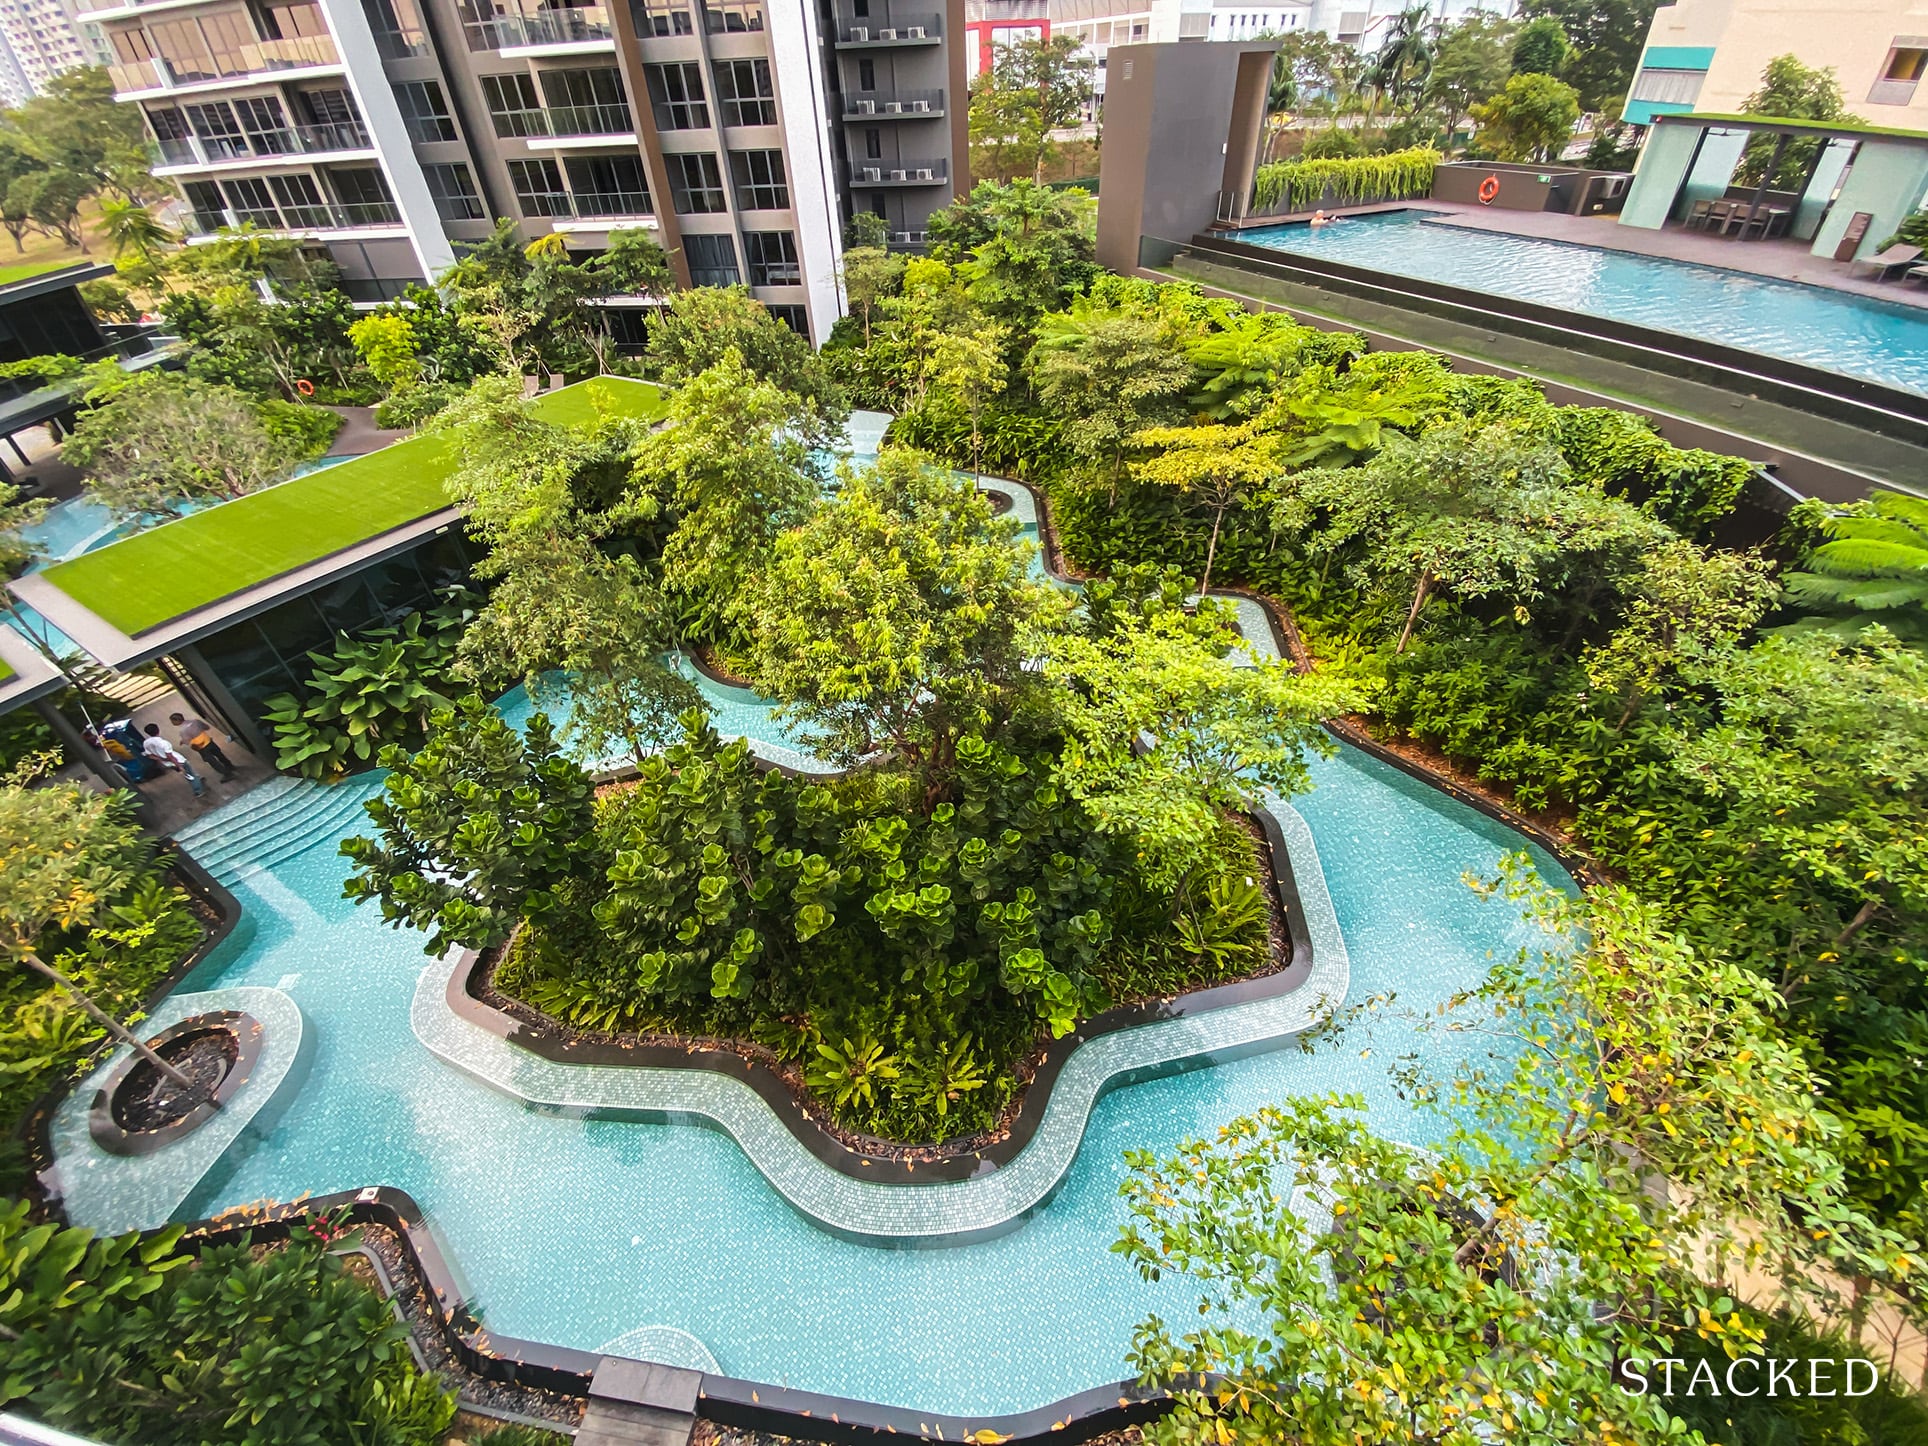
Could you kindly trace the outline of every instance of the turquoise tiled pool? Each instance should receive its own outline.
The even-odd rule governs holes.
[[[1495,233],[1429,220],[1419,210],[1352,218],[1317,230],[1303,223],[1241,231],[1242,242],[1675,332],[1928,394],[1928,308],[1628,252]]]
[[[1196,1295],[1183,1281],[1145,1284],[1109,1249],[1124,1218],[1118,1197],[1126,1148],[1169,1149],[1238,1115],[1298,1093],[1359,1092],[1379,1130],[1423,1145],[1438,1127],[1395,1097],[1386,1064],[1415,1043],[1402,1025],[1383,1029],[1369,1059],[1356,1042],[1291,1048],[1116,1090],[1097,1103],[1063,1187],[1017,1228],[993,1238],[907,1251],[857,1243],[819,1229],[780,1196],[730,1136],[691,1124],[645,1124],[532,1110],[453,1069],[417,1041],[409,1012],[426,963],[420,934],[394,932],[342,899],[339,839],[360,829],[352,805],[380,790],[379,774],[324,790],[306,784],[266,788],[210,814],[190,848],[229,883],[248,922],[180,987],[184,990],[267,986],[299,1005],[309,1043],[308,1076],[268,1135],[203,1182],[174,1213],[186,1219],[236,1204],[379,1184],[401,1187],[421,1203],[492,1330],[581,1349],[664,1349],[741,1378],[936,1412],[976,1417],[1030,1409],[1123,1378],[1130,1331],[1151,1310],[1183,1317]],[[1314,790],[1293,801],[1313,837],[1350,960],[1352,1001],[1388,991],[1419,1011],[1478,981],[1491,958],[1535,943],[1536,933],[1505,903],[1476,896],[1462,875],[1489,873],[1525,840],[1401,773],[1351,749],[1313,765]],[[809,761],[753,694],[699,679],[721,730]],[[1440,1069],[1451,1068],[1453,1040],[1429,1035],[1424,1047]],[[502,705],[519,722],[531,706],[518,692]],[[1542,873],[1563,879],[1553,859],[1533,851]]]

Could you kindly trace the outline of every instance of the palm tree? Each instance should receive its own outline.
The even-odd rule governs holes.
[[[177,243],[178,237],[148,211],[145,206],[133,201],[109,197],[100,202],[100,216],[103,231],[114,246],[116,259],[124,258],[131,252],[145,263],[152,264],[160,250]]]
[[[1928,644],[1928,499],[1885,489],[1875,491],[1866,503],[1827,518],[1823,526],[1830,540],[1813,549],[1805,560],[1807,570],[1789,573],[1785,579],[1790,599],[1804,607],[1832,616],[1826,622],[1810,621],[1802,626],[1854,631],[1877,620],[1915,646]]]
[[[1433,66],[1434,48],[1430,11],[1422,5],[1403,10],[1389,25],[1367,75],[1367,82],[1380,94],[1390,97],[1395,110],[1423,94]]]

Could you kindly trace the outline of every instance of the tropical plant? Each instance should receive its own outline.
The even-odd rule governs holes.
[[[309,653],[316,666],[301,696],[286,692],[267,700],[265,719],[275,726],[278,767],[312,778],[327,778],[373,761],[386,744],[420,736],[430,711],[450,702],[435,686],[448,676],[466,617],[459,603],[428,616],[411,613],[403,624],[369,630],[354,638],[341,634],[332,653]]]
[[[871,1106],[883,1082],[897,1079],[901,1073],[896,1056],[886,1052],[883,1045],[872,1039],[864,1038],[854,1043],[846,1038],[836,1043],[820,1042],[816,1049],[817,1057],[806,1067],[806,1080],[810,1087],[829,1098],[838,1109],[847,1110],[855,1106]]]
[[[1424,145],[1382,155],[1340,159],[1304,159],[1277,163],[1260,168],[1254,178],[1253,207],[1262,211],[1281,206],[1290,212],[1310,209],[1316,204],[1356,204],[1368,201],[1404,199],[1429,194],[1441,153]]]
[[[379,834],[345,840],[340,851],[356,865],[343,894],[359,903],[375,899],[388,923],[431,932],[426,949],[439,957],[455,946],[480,949],[504,942],[519,921],[548,911],[557,885],[571,873],[590,824],[591,784],[580,768],[559,754],[548,718],[538,712],[519,735],[482,699],[472,694],[430,716],[426,746],[412,756],[391,745],[380,760],[390,771],[381,795],[364,805]]]
[[[1011,181],[1028,171],[1033,182],[1042,183],[1044,166],[1053,154],[1052,133],[1081,122],[1093,96],[1096,63],[1074,35],[1023,38],[997,47],[994,63],[971,83],[970,142],[982,166],[973,163],[972,171],[996,181]]]
[[[1864,503],[1824,511],[1817,524],[1828,540],[1813,548],[1803,560],[1803,569],[1788,573],[1784,579],[1790,599],[1807,610],[1827,616],[1831,629],[1846,635],[1876,620],[1915,646],[1928,645],[1928,500],[1887,489],[1876,489]]]
[[[713,368],[732,350],[752,375],[800,400],[808,410],[810,421],[805,437],[813,446],[828,443],[838,437],[849,406],[808,340],[779,321],[741,287],[701,288],[676,292],[650,330],[645,360],[653,375],[676,387]]]
[[[1514,73],[1503,88],[1485,104],[1472,107],[1472,114],[1479,124],[1482,144],[1489,145],[1499,159],[1518,161],[1557,161],[1571,138],[1581,113],[1577,93],[1569,84],[1542,73]]]

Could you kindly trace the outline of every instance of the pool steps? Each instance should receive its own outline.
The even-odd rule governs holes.
[[[277,778],[189,823],[174,833],[175,842],[209,873],[226,884],[263,869],[272,868],[322,842],[335,840],[364,816],[361,805],[378,792],[384,775],[371,773],[329,786],[309,780]]]

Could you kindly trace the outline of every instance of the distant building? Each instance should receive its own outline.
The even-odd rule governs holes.
[[[0,93],[5,93],[7,104],[14,105],[43,90],[56,74],[82,66],[106,63],[109,55],[98,33],[81,21],[78,0],[0,0],[0,38],[8,57],[0,62]],[[16,97],[11,92],[18,86],[25,90]]]
[[[1627,121],[1646,126],[1661,114],[1735,114],[1758,87],[1769,60],[1790,52],[1808,66],[1832,69],[1841,86],[1847,110],[1873,125],[1913,130],[1928,129],[1928,19],[1918,0],[1830,0],[1818,5],[1788,6],[1781,0],[1679,0],[1656,11],[1623,113]]]

